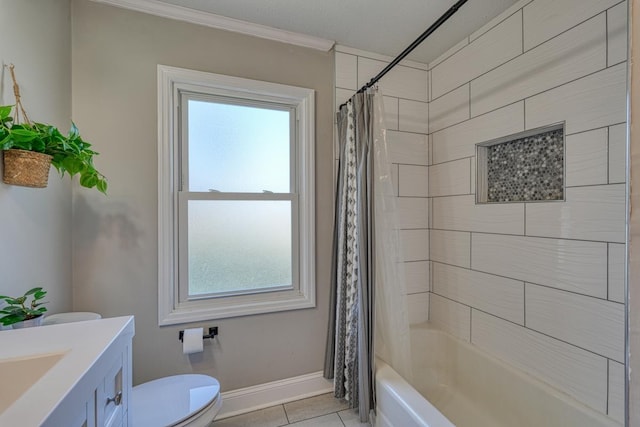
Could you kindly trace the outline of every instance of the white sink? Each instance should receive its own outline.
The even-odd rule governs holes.
[[[0,360],[0,388],[0,415],[19,398],[57,363],[62,359],[66,352],[56,352],[58,353],[35,354],[14,358]]]

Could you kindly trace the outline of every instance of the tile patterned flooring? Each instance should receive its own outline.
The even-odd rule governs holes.
[[[348,408],[347,404],[333,397],[332,392],[314,397],[291,402],[240,415],[213,422],[212,427],[278,427],[282,426],[301,427],[370,427],[370,423],[360,423],[356,411]]]

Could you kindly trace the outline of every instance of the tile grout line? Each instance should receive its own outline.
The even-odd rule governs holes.
[[[525,28],[524,21],[524,6],[521,10],[520,8],[521,14],[521,40],[522,44],[521,49],[521,54],[524,54],[525,52],[525,33],[524,26]]]
[[[541,287],[582,297],[589,298],[608,303],[620,305],[625,304],[620,302],[606,299],[606,298],[583,293],[553,286],[534,282],[529,280],[507,276],[486,271],[463,266],[461,265],[448,263],[436,260],[433,260],[429,262],[474,272],[480,273],[492,276],[507,279],[518,282],[528,283],[530,285]]]
[[[607,373],[606,378],[607,376],[606,393],[606,414],[610,416],[610,411],[609,404],[610,404],[609,400],[609,396],[610,390],[609,391],[610,375],[611,375],[610,368],[610,359],[607,358]]]
[[[598,244],[615,243],[623,244],[625,241],[582,239],[574,238],[560,237],[537,235],[527,235],[504,232],[491,232],[468,229],[450,229],[433,227],[433,229],[443,231],[472,232],[480,234],[488,235],[518,237],[524,237],[528,238],[558,240],[577,242],[581,242]],[[437,199],[443,199],[449,197],[464,197],[473,196],[473,194],[469,194],[467,195],[441,196],[434,197]],[[414,228],[399,228],[402,229],[424,229],[424,227],[416,227]],[[523,203],[521,202],[515,202],[510,204]],[[413,198],[421,200],[425,198]],[[560,202],[552,202],[556,204]],[[614,185],[621,185],[622,183]]]
[[[610,297],[609,292],[610,285],[609,281],[609,277],[610,271],[609,272],[610,258],[610,243],[607,242],[606,264],[605,266],[606,274],[606,297],[608,301]]]
[[[527,324],[526,307],[526,296],[527,282],[525,281],[523,281],[523,325],[525,328],[527,327],[526,322]]]
[[[288,413],[284,404],[281,405],[285,414],[285,416],[287,420],[287,425],[291,424],[291,423],[289,419]]]
[[[609,34],[608,21],[609,9],[608,9],[604,11],[605,21],[605,62],[606,66],[609,66]]]
[[[611,139],[611,129],[612,125],[606,127],[607,137],[607,183],[611,185],[610,173],[611,175],[610,164],[610,159]]]

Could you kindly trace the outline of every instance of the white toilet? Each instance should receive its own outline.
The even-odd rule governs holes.
[[[220,394],[220,383],[214,378],[206,375],[194,374],[186,374],[166,377],[144,383],[133,387],[130,403],[130,410],[132,414],[133,427],[208,427],[213,421],[222,405],[222,398]],[[45,317],[42,324],[49,325],[101,319],[100,314],[88,312],[70,312],[56,314]]]
[[[133,427],[207,427],[212,423],[222,405],[222,400],[219,383],[216,379],[206,375],[192,374],[185,374],[166,377],[141,384],[133,388],[131,404]]]

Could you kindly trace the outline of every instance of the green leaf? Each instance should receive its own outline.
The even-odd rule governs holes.
[[[74,122],[72,122],[69,133],[69,139],[75,139],[79,137],[79,131],[77,127]]]
[[[4,119],[10,117],[11,111],[13,107],[13,106],[8,105],[10,106],[0,106],[0,120],[4,121]]]
[[[98,181],[98,177],[93,173],[86,173],[81,176],[80,180],[80,184],[85,187],[87,188],[91,188],[97,185]]]
[[[105,179],[99,179],[97,184],[96,186],[99,191],[106,195],[107,187],[107,183]]]
[[[42,287],[36,287],[27,291],[24,295],[24,296],[28,296],[36,293],[37,292],[42,291]]]
[[[8,134],[1,140],[0,141],[0,149],[5,150],[12,148],[13,144],[13,142],[10,134]]]
[[[82,171],[83,167],[82,162],[76,158],[74,157],[67,157],[63,159],[62,163],[62,167],[68,172],[70,176],[73,176],[81,171]]]
[[[13,139],[13,143],[11,148],[13,148],[31,151],[32,147],[32,145],[30,141],[20,141]]]
[[[25,129],[15,129],[15,125],[11,130],[10,133],[16,142],[28,142],[34,140],[38,135],[38,133],[31,130]]]

